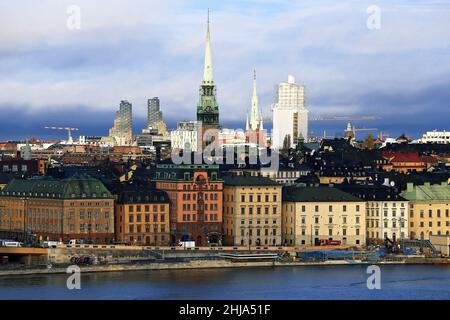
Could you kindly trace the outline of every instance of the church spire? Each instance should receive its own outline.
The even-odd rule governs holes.
[[[252,130],[256,130],[259,126],[259,122],[260,118],[259,114],[258,99],[256,85],[256,70],[254,70],[253,81],[253,92],[251,101],[252,105],[250,119],[250,126]]]
[[[248,112],[247,110],[246,119],[246,130],[247,132],[250,128],[249,121]]]
[[[203,80],[203,84],[213,84],[212,63],[211,45],[210,26],[210,12],[208,8],[207,23],[206,43],[205,50],[204,71]]]

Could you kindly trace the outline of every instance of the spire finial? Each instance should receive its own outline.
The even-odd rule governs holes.
[[[207,22],[207,27],[206,40],[205,53],[204,70],[203,83],[205,84],[209,84],[209,85],[213,84],[212,67],[211,48],[210,27],[210,11],[208,7]]]

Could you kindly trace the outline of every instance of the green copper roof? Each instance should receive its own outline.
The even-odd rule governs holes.
[[[83,176],[76,175],[67,179],[56,179],[49,177],[36,177],[27,180],[17,179],[12,180],[0,193],[0,196],[24,197],[39,198],[70,199],[96,198],[104,199],[114,198],[101,181],[88,176],[83,175]]]
[[[437,202],[442,201],[450,201],[450,187],[447,183],[437,184],[429,185],[431,184],[425,183],[427,184],[414,186],[408,183],[407,190],[402,193],[401,196],[411,201],[421,201],[428,202],[433,201]]]

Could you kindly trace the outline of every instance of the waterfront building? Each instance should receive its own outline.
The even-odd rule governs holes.
[[[88,176],[75,175],[67,179],[57,179],[46,177],[36,177],[26,180],[16,179],[10,182],[0,193],[0,230],[10,236],[14,236],[27,242],[33,238],[66,241],[70,239],[77,239],[99,243],[110,243],[114,238],[114,200],[112,195],[100,181]]]
[[[133,140],[132,131],[132,104],[127,101],[121,101],[119,109],[116,114],[113,127],[109,131],[109,139],[105,139],[114,145],[128,145],[132,144]]]
[[[450,144],[450,131],[444,131],[446,130],[441,131],[433,130],[434,131],[429,131],[425,133],[419,141],[422,143],[426,143],[445,144]]]
[[[222,237],[221,233],[222,227],[222,202],[223,182],[219,175],[218,165],[193,165],[157,164],[155,171],[155,176],[154,181],[157,189],[164,190],[169,195],[170,203],[170,221],[171,243],[178,243],[178,241],[185,239],[191,239],[195,241],[196,245],[221,244]]]
[[[209,10],[208,13],[206,40],[204,63],[204,70],[203,79],[199,91],[199,100],[197,106],[197,121],[201,123],[202,130],[201,133],[201,150],[202,150],[209,145],[215,147],[218,142],[219,120],[219,107],[216,98],[216,87],[213,78],[211,43],[209,16]]]
[[[224,242],[226,245],[239,246],[256,246],[281,245],[281,198],[282,186],[268,178],[246,174],[242,175],[228,174],[223,177],[224,181],[223,208],[223,228]]]
[[[290,245],[320,245],[321,241],[337,240],[342,244],[365,245],[365,201],[332,187],[326,186],[299,184],[296,185],[283,188],[282,209],[282,238],[283,244]]]
[[[366,223],[366,243],[376,243],[384,241],[385,239],[396,240],[405,239],[409,238],[408,202],[405,198],[401,197],[396,189],[383,185],[351,184],[342,184],[335,187],[365,201]]]
[[[138,188],[141,190],[126,190],[118,193],[115,208],[115,225],[116,241],[139,245],[168,245],[170,242],[169,207],[170,202],[167,193],[163,191],[154,189],[150,190],[143,188]]]
[[[409,219],[410,223],[409,230],[411,239],[425,239],[429,240],[432,235],[450,235],[450,185],[446,182],[433,185],[429,183],[422,185],[415,185],[411,183],[407,183],[407,190],[400,195],[409,200]]]
[[[290,142],[288,146],[292,147],[296,145],[299,138],[308,139],[308,111],[306,107],[305,96],[305,87],[295,83],[295,77],[289,74],[287,82],[281,82],[276,89],[276,102],[272,105],[273,119],[272,140],[272,144],[275,148],[282,149],[284,145],[284,142]]]
[[[171,145],[173,149],[178,150],[184,150],[189,151],[196,152],[200,151],[201,143],[202,126],[201,122],[195,121],[182,121],[178,123],[176,129],[171,131],[170,136]]]

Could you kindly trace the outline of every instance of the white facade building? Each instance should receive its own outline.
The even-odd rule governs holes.
[[[177,129],[170,132],[170,137],[172,149],[189,150],[194,152],[198,152],[199,143],[201,140],[201,123],[197,121],[182,121],[177,124]]]
[[[283,147],[283,143],[286,137],[289,136],[291,141],[290,146],[292,147],[296,144],[300,134],[304,139],[308,139],[308,110],[306,109],[305,94],[305,90],[304,86],[295,83],[295,77],[289,74],[287,82],[282,82],[277,86],[276,101],[272,106],[273,117],[272,142],[274,147],[280,149]]]
[[[441,131],[433,130],[435,131],[430,131],[425,133],[420,140],[421,143],[430,143],[449,144],[450,142],[450,131],[448,132],[444,130],[445,131]]]

